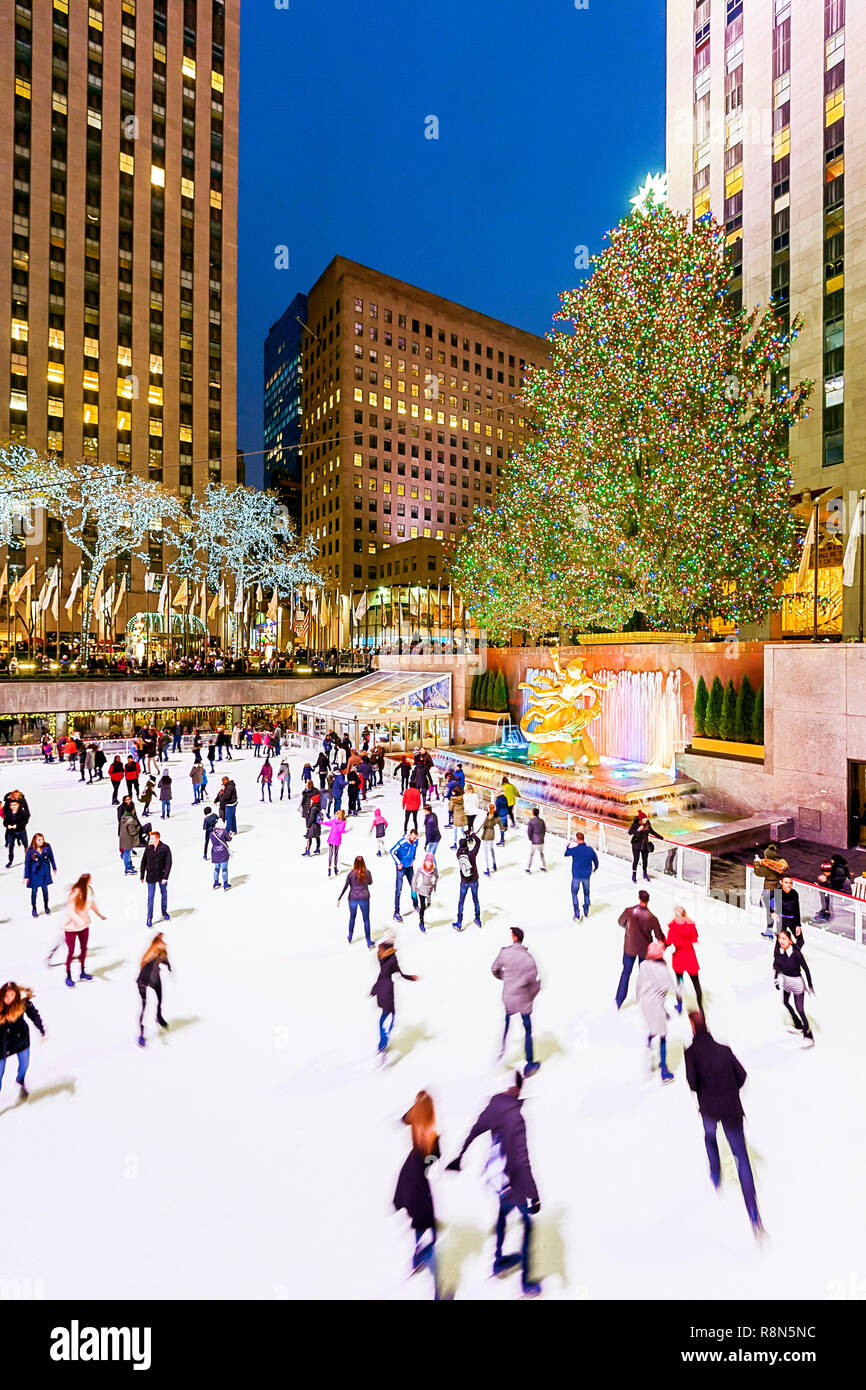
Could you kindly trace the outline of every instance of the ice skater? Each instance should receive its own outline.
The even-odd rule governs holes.
[[[31,909],[33,918],[38,917],[37,902],[37,895],[41,890],[45,914],[50,914],[48,888],[53,882],[52,871],[58,872],[52,848],[41,833],[37,833],[33,837],[25,855],[24,868],[24,883],[30,889]]]
[[[172,854],[168,845],[162,841],[159,832],[152,831],[149,836],[140,867],[140,881],[147,884],[147,928],[152,928],[154,904],[157,886],[159,886],[162,916],[162,920],[171,920],[168,910],[167,885],[172,866]]]
[[[627,995],[631,975],[635,962],[641,962],[646,958],[647,948],[653,938],[664,943],[664,935],[658,920],[649,908],[649,892],[643,889],[638,892],[638,904],[628,908],[621,914],[618,920],[619,925],[625,929],[622,971],[615,999],[617,1010],[621,1009]]]
[[[261,801],[264,802],[266,791],[269,803],[272,801],[272,790],[273,768],[269,757],[266,756],[256,780],[261,783]]]
[[[160,931],[154,937],[141,960],[140,971],[136,981],[141,1003],[139,1022],[138,1045],[143,1048],[146,1044],[144,1029],[144,1018],[148,988],[153,990],[156,1000],[156,1021],[161,1028],[168,1029],[169,1025],[162,1014],[162,986],[160,970],[164,964],[170,972],[171,968],[163,935]]]
[[[526,1065],[523,1076],[529,1077],[539,1070],[540,1064],[534,1060],[532,1028],[532,1007],[541,987],[535,960],[524,944],[524,931],[514,926],[511,930],[511,944],[502,948],[491,967],[492,975],[503,982],[503,1002],[505,1014],[505,1023],[498,1059],[503,1060],[512,1015],[519,1014],[524,1028]]]
[[[161,776],[157,789],[161,804],[161,819],[170,818],[171,814],[172,786],[172,780],[167,770]]]
[[[66,905],[66,916],[63,932],[67,949],[65,982],[68,987],[75,987],[71,975],[71,967],[77,942],[79,949],[80,981],[89,982],[93,977],[86,972],[85,967],[92,913],[102,920],[108,920],[97,907],[90,873],[83,873],[72,887]],[[47,958],[49,964],[54,953],[55,947]]]
[[[484,1133],[491,1133],[491,1151],[485,1167],[485,1176],[497,1195],[499,1206],[496,1225],[496,1244],[492,1274],[499,1275],[521,1266],[523,1294],[529,1298],[541,1294],[541,1284],[530,1277],[532,1217],[538,1213],[541,1205],[529,1158],[525,1125],[521,1111],[520,1093],[523,1083],[521,1073],[515,1072],[513,1084],[504,1092],[494,1095],[471,1129],[456,1159],[447,1165],[448,1171],[460,1171],[463,1155],[474,1140]],[[522,1252],[506,1255],[502,1252],[508,1215],[515,1210],[519,1211],[523,1224]]]
[[[45,1030],[41,1016],[32,1001],[33,991],[9,980],[0,987],[0,1087],[2,1083],[8,1058],[18,1056],[16,1081],[19,1086],[21,1099],[26,1100],[29,1094],[26,1084],[26,1078],[30,1057],[30,1037],[28,1018],[44,1039]]]
[[[404,1210],[410,1221],[415,1240],[412,1262],[412,1274],[429,1265],[434,1283],[434,1299],[439,1297],[435,1259],[436,1224],[434,1207],[428,1173],[433,1163],[441,1157],[433,1100],[427,1091],[423,1090],[417,1094],[413,1105],[402,1118],[402,1123],[411,1126],[412,1148],[400,1171],[393,1200],[397,1211]]]
[[[366,865],[362,855],[355,858],[353,867],[347,875],[342,889],[337,899],[338,905],[347,891],[349,911],[348,941],[351,946],[357,912],[360,908],[363,923],[367,947],[373,949],[370,931],[370,887],[372,883],[372,875]]]
[[[452,924],[453,928],[459,932],[464,930],[462,920],[465,900],[468,893],[471,893],[475,910],[475,924],[481,929],[482,923],[479,899],[479,878],[477,862],[481,842],[477,834],[468,830],[457,846],[457,863],[460,876],[457,918]]]
[[[224,823],[217,821],[212,828],[210,838],[211,862],[214,870],[213,881],[213,889],[218,890],[220,875],[222,876],[222,886],[224,891],[228,891],[231,887],[228,878],[228,867],[231,854],[229,843],[234,836]]]
[[[665,1084],[675,1079],[667,1064],[666,1038],[668,1017],[666,1006],[667,993],[673,989],[678,1001],[681,1001],[681,987],[664,959],[665,943],[654,939],[648,946],[645,959],[640,963],[637,982],[637,996],[647,1027],[647,1045],[650,1052],[650,1062],[652,1066],[652,1050],[654,1039],[659,1037],[661,1081]]]
[[[379,973],[369,994],[375,998],[380,1011],[378,1054],[386,1051],[395,1020],[395,1007],[394,976],[399,975],[408,981],[417,981],[417,975],[408,975],[401,969],[397,959],[395,942],[393,932],[389,931],[384,934],[377,947]]]
[[[540,815],[537,807],[533,807],[527,825],[527,836],[530,846],[528,862],[525,870],[527,874],[531,873],[534,858],[537,852],[541,861],[541,871],[546,873],[546,867],[544,851],[544,844],[546,833],[546,824]]]
[[[368,833],[375,834],[376,840],[376,852],[378,857],[382,857],[382,846],[386,832],[388,827],[388,823],[380,808],[376,807],[374,811],[374,816]]]
[[[340,810],[332,820],[326,820],[322,822],[322,828],[328,831],[327,845],[328,849],[328,876],[330,879],[332,873],[336,877],[339,871],[338,861],[340,848],[344,835],[352,830],[347,823],[345,811]]]
[[[599,861],[596,851],[585,842],[585,835],[577,831],[574,842],[566,846],[565,856],[571,860],[571,893],[573,909],[573,920],[579,921],[581,917],[580,897],[582,892],[583,906],[583,916],[588,919],[590,904],[590,876],[599,869]]]
[[[286,795],[287,805],[291,800],[291,773],[288,761],[284,758],[280,763],[277,774],[277,779],[280,785],[280,802]]]
[[[425,913],[430,904],[438,882],[438,870],[434,856],[428,853],[424,857],[422,863],[414,869],[411,886],[414,900],[418,902],[419,928],[421,932],[425,934]]]
[[[757,1206],[755,1186],[744,1135],[744,1113],[739,1092],[747,1079],[747,1073],[730,1048],[717,1042],[708,1031],[703,1013],[694,1010],[689,1015],[694,1040],[685,1052],[685,1071],[689,1087],[696,1095],[703,1126],[711,1180],[717,1190],[721,1183],[721,1165],[716,1128],[721,1123],[735,1160],[744,1200],[752,1227],[757,1236],[764,1232]]]
[[[389,850],[396,867],[394,920],[402,922],[401,909],[401,901],[404,882],[408,882],[412,893],[411,887],[418,842],[417,830],[411,829]],[[414,894],[412,894],[414,907]]]
[[[699,965],[694,947],[698,940],[698,933],[695,923],[687,914],[684,907],[679,905],[674,908],[673,916],[668,926],[666,944],[675,948],[671,964],[679,986],[687,973],[694,989],[698,1011],[703,1009],[702,989],[699,977]],[[677,1000],[676,1008],[678,1013],[682,1013],[682,997]]]
[[[775,945],[773,966],[775,989],[781,988],[784,1005],[792,1019],[793,1031],[801,1032],[806,1046],[814,1046],[814,1039],[803,1006],[806,989],[813,994],[812,977],[801,949],[785,930],[779,932]]]
[[[649,881],[647,871],[648,858],[650,851],[654,846],[654,837],[658,835],[644,811],[639,809],[629,828],[629,835],[631,840],[633,861],[632,866],[632,881],[636,882],[638,863],[642,864],[642,876],[645,881]]]
[[[484,856],[485,866],[484,873],[486,877],[497,871],[497,867],[495,855],[495,830],[498,819],[496,813],[494,804],[489,803],[481,828],[481,839]]]

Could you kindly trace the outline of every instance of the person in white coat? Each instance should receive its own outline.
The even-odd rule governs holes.
[[[637,987],[637,997],[646,1022],[648,1033],[648,1047],[652,1049],[654,1038],[658,1037],[660,1041],[660,1066],[662,1083],[674,1081],[673,1073],[667,1068],[666,1039],[668,1016],[666,1008],[666,999],[669,992],[673,991],[677,999],[681,1001],[681,988],[676,978],[664,959],[665,943],[654,939],[648,947],[646,957],[639,967]]]
[[[467,786],[464,791],[463,800],[463,808],[466,818],[467,825],[470,831],[473,829],[475,821],[480,813],[480,804],[478,794],[471,786]]]
[[[503,982],[503,1001],[505,1012],[505,1024],[499,1056],[500,1061],[504,1055],[511,1015],[520,1014],[525,1034],[526,1067],[523,1075],[530,1076],[539,1070],[540,1064],[534,1060],[531,1014],[534,1000],[541,988],[536,963],[524,943],[524,931],[516,927],[511,929],[512,944],[501,949],[492,967],[492,974]]]

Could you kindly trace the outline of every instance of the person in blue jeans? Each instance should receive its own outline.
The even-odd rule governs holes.
[[[370,930],[370,894],[369,889],[372,882],[372,876],[361,855],[355,857],[352,869],[347,875],[342,889],[337,899],[338,904],[348,890],[349,896],[349,909],[348,942],[352,943],[357,911],[361,911],[367,947],[372,950],[374,945],[371,939]]]
[[[730,1048],[717,1042],[708,1031],[703,1014],[698,1010],[688,1013],[693,1035],[692,1045],[685,1051],[685,1070],[689,1087],[696,1094],[704,1131],[704,1137],[712,1184],[718,1189],[721,1183],[721,1165],[716,1131],[721,1123],[735,1160],[746,1209],[755,1235],[762,1235],[763,1227],[758,1210],[754,1180],[744,1134],[744,1113],[739,1093],[748,1075]]]
[[[418,843],[418,834],[416,829],[410,829],[390,850],[390,854],[395,863],[396,869],[394,919],[402,922],[401,909],[401,899],[404,882],[408,883],[411,892],[411,887],[414,870],[414,864]]]
[[[153,831],[149,836],[149,841],[142,857],[140,872],[140,879],[147,884],[147,928],[153,927],[153,911],[157,886],[159,886],[162,915],[163,920],[170,920],[167,899],[167,884],[172,865],[172,855],[169,846],[162,842],[159,832]]]
[[[40,1015],[32,1001],[32,990],[20,986],[12,980],[0,987],[0,1086],[3,1080],[7,1059],[17,1055],[17,1081],[22,1099],[29,1097],[25,1082],[30,1058],[30,1036],[28,1019],[33,1023],[41,1035],[45,1037],[45,1029]]]
[[[457,858],[460,880],[457,919],[452,925],[455,930],[463,931],[462,921],[464,905],[467,894],[471,893],[475,910],[475,923],[478,927],[482,926],[478,889],[479,882],[477,860],[481,842],[477,834],[469,830],[460,841],[457,847]]]
[[[158,784],[157,788],[161,803],[161,818],[170,818],[171,812],[172,788],[172,780],[167,770],[162,776]]]
[[[227,777],[223,777],[220,791],[217,796],[217,801],[222,812],[227,829],[233,833],[237,833],[236,817],[237,793],[234,781]]]
[[[581,891],[583,898],[583,915],[588,918],[590,903],[590,875],[600,867],[598,857],[594,849],[585,842],[585,835],[581,832],[577,832],[574,843],[569,845],[565,851],[565,856],[571,859],[571,869],[572,873],[571,888],[574,921],[579,921],[581,916],[580,899]]]
[[[470,1144],[483,1133],[491,1135],[491,1149],[486,1168],[487,1181],[496,1188],[499,1201],[493,1274],[502,1275],[520,1266],[524,1297],[537,1297],[541,1292],[541,1284],[530,1277],[532,1215],[539,1213],[541,1205],[529,1158],[525,1124],[521,1112],[520,1093],[524,1078],[515,1071],[513,1084],[504,1092],[493,1096],[469,1133],[457,1157],[447,1165],[447,1171],[460,1172],[463,1157]],[[507,1218],[514,1211],[520,1211],[523,1228],[522,1251],[507,1254],[503,1252]]]
[[[211,860],[214,869],[213,884],[214,890],[218,889],[221,874],[223,890],[228,891],[231,886],[228,881],[228,864],[230,856],[229,843],[232,837],[232,833],[226,825],[217,821],[211,828],[210,837]]]

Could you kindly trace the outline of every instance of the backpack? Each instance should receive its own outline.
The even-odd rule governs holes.
[[[458,855],[457,862],[461,877],[465,879],[470,880],[473,876],[474,867],[472,859],[466,852]]]

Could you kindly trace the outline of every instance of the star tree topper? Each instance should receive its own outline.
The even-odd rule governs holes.
[[[651,209],[662,206],[666,206],[668,202],[668,177],[667,172],[655,174],[647,174],[645,181],[636,194],[630,201],[635,211],[645,217]]]

